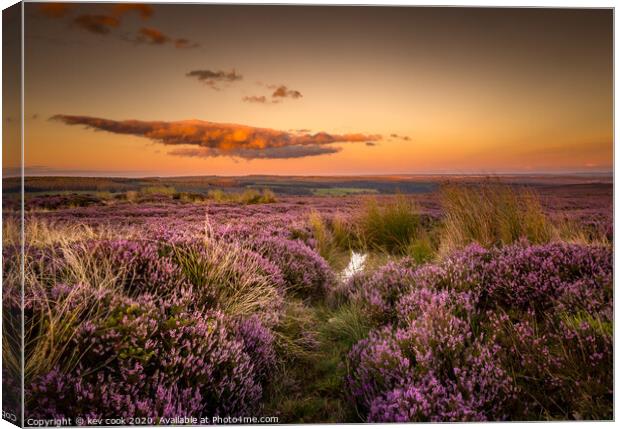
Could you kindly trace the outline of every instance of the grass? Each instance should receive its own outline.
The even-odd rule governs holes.
[[[333,310],[323,310],[323,320],[326,322],[320,327],[322,338],[329,343],[336,343],[348,350],[352,346],[360,340],[366,337],[373,326],[371,324],[369,319],[364,315],[364,311],[359,307],[353,303],[345,303]]]
[[[274,193],[268,189],[263,189],[261,191],[251,188],[239,193],[228,193],[218,189],[208,191],[208,197],[217,202],[233,202],[243,204],[265,204],[278,202]]]
[[[123,268],[100,256],[96,256],[86,248],[85,240],[99,240],[117,237],[132,237],[136,233],[131,227],[117,229],[105,228],[96,229],[82,224],[66,225],[32,218],[25,224],[25,247],[54,248],[63,255],[66,264],[62,271],[55,274],[53,279],[44,274],[44,262],[29,257],[25,258],[24,282],[29,288],[29,298],[36,304],[30,307],[38,313],[30,315],[30,319],[37,322],[26,326],[25,338],[29,338],[25,350],[24,375],[26,380],[49,371],[68,350],[67,348],[79,323],[87,318],[104,317],[108,310],[100,298],[100,291],[116,291],[122,283],[122,277],[126,274]],[[3,245],[19,245],[19,223],[10,219],[5,219],[3,225]],[[5,260],[4,272],[6,285],[11,284],[18,286],[21,282],[19,265]],[[69,293],[53,302],[49,301],[47,290],[54,283],[64,283],[73,286]],[[63,360],[65,365],[69,367],[74,364],[79,357],[74,353],[71,359]],[[3,347],[3,358],[10,362],[15,360]]]
[[[420,218],[415,202],[399,194],[395,199],[380,205],[375,198],[369,199],[357,221],[359,238],[367,249],[383,251],[390,253],[402,254],[410,243],[415,239],[420,229]]]
[[[421,264],[432,261],[435,257],[437,247],[431,238],[431,233],[427,231],[421,231],[418,237],[411,241],[405,248],[405,254],[410,257],[416,262]]]
[[[170,197],[173,197],[176,192],[176,188],[169,186],[147,186],[149,187],[144,187],[140,189],[139,193],[144,196],[159,195]]]
[[[214,299],[221,307],[224,312],[236,316],[249,316],[253,314],[263,314],[265,309],[270,309],[281,298],[270,276],[265,273],[259,258],[238,246],[207,238],[202,248],[172,246],[174,258],[181,268],[186,278],[196,289],[206,292],[199,295],[204,297],[205,302],[199,303],[203,305]]]
[[[356,239],[353,232],[352,227],[342,216],[337,214],[329,220],[325,219],[321,214],[313,210],[308,217],[308,223],[312,232],[312,236],[316,241],[316,247],[318,252],[330,265],[336,272],[342,271],[346,266],[349,261],[351,249],[356,248]]]
[[[343,364],[346,355],[354,343],[366,336],[371,328],[359,308],[346,303],[334,310],[320,303],[310,306],[300,301],[289,301],[283,319],[276,328],[279,344],[285,344],[286,349],[280,350],[279,355],[287,357],[274,375],[266,395],[268,401],[265,407],[265,413],[280,416],[280,423],[335,423],[344,421],[353,422],[358,420],[343,397],[343,384],[346,374],[346,369]]]
[[[82,351],[69,349],[71,341],[81,321],[95,318],[106,317],[111,310],[101,298],[101,291],[116,292],[123,282],[122,278],[126,274],[123,268],[118,266],[111,261],[89,252],[82,243],[68,241],[59,243],[57,248],[63,255],[65,265],[61,273],[55,273],[53,280],[40,273],[44,272],[40,261],[29,258],[25,260],[25,283],[29,287],[28,300],[32,300],[30,320],[37,322],[27,324],[24,335],[27,340],[25,347],[24,378],[29,380],[38,375],[47,373],[57,364],[62,362],[65,369],[69,369],[79,361],[79,355]],[[69,293],[51,302],[48,291],[50,281],[72,285]]]
[[[476,242],[486,247],[509,244],[524,238],[534,244],[546,243],[552,239],[554,232],[553,225],[543,211],[538,196],[531,190],[515,188],[495,182],[488,181],[482,184],[473,186],[451,184],[442,186],[441,193],[444,217],[441,235],[440,253],[445,254],[455,249],[461,248],[472,242]]]

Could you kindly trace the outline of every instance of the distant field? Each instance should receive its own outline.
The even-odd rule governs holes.
[[[228,177],[209,176],[161,178],[157,177],[143,178],[83,177],[26,177],[25,182],[25,191],[32,194],[100,192],[121,193],[129,191],[139,191],[146,188],[163,187],[173,188],[178,192],[206,194],[210,191],[221,190],[228,192],[242,192],[248,189],[268,189],[278,195],[303,196],[317,195],[322,196],[338,196],[364,193],[387,194],[416,194],[433,192],[444,182],[464,182],[471,183],[483,180],[483,176],[442,175],[430,176],[350,176],[344,177],[258,176]],[[612,176],[565,175],[561,176],[545,175],[531,175],[509,176],[492,176],[493,180],[498,180],[509,184],[537,186],[541,185],[612,184]],[[4,178],[2,191],[6,194],[19,192],[21,188],[20,178]]]
[[[377,194],[379,190],[370,188],[318,188],[313,190],[313,194],[319,196],[340,196],[362,194]]]

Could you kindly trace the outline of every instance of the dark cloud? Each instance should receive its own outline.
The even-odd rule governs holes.
[[[247,158],[293,158],[338,152],[339,148],[330,145],[337,143],[365,143],[369,141],[379,140],[382,136],[357,133],[347,134],[331,134],[324,132],[312,134],[296,134],[284,131],[234,124],[228,124],[194,120],[169,122],[161,121],[146,121],[130,120],[120,121],[84,116],[58,115],[51,118],[69,125],[82,125],[91,129],[144,137],[161,144],[175,146],[184,146],[173,151],[175,155],[194,156],[223,156]]]
[[[276,104],[282,102],[286,98],[298,99],[303,97],[300,91],[290,89],[284,85],[273,85],[265,84],[259,81],[255,83],[259,85],[273,90],[273,91],[269,100],[265,95],[244,97],[242,101],[251,102],[265,104]]]
[[[291,90],[286,87],[287,86],[281,85],[277,86],[272,94],[272,97],[277,98],[290,98],[297,99],[303,97],[301,93],[299,91],[295,90]]]
[[[187,73],[186,74],[187,77],[192,77],[197,79],[201,82],[207,85],[213,89],[220,90],[219,85],[222,83],[230,83],[244,79],[243,76],[239,74],[234,70],[228,72],[220,70],[216,71],[206,69],[204,70],[194,70]]]
[[[120,24],[119,18],[111,15],[98,15],[84,14],[76,17],[73,22],[80,28],[89,32],[102,35],[108,34],[112,29],[117,28]]]
[[[366,143],[365,141],[366,146],[376,146],[376,142],[367,141]]]
[[[234,152],[232,156],[246,159],[283,159],[298,158],[310,156],[316,156],[336,153],[342,150],[341,148],[332,146],[310,145],[303,146],[299,145],[292,145],[294,146],[276,147],[261,149],[240,149]],[[215,148],[185,148],[173,149],[167,153],[175,156],[196,157],[208,157],[231,156],[231,153]]]

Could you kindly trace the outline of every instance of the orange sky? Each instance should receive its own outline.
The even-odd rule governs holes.
[[[26,4],[25,35],[25,164],[29,172],[41,174],[171,175],[465,173],[609,171],[612,167],[613,130],[612,113],[612,10],[219,6],[191,5],[136,5],[84,4],[70,7]]]

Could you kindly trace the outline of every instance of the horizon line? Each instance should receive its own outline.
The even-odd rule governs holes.
[[[577,170],[573,171],[534,171],[528,172],[518,171],[496,172],[436,172],[414,173],[380,173],[322,174],[269,174],[265,173],[257,174],[233,175],[222,174],[166,175],[149,174],[145,175],[130,175],[119,173],[106,174],[107,172],[98,173],[70,174],[56,173],[48,174],[3,174],[3,179],[16,178],[55,178],[59,177],[68,178],[109,178],[132,179],[171,178],[219,177],[313,177],[389,177],[394,176],[417,177],[456,176],[483,177],[506,176],[554,176],[558,177],[569,176],[608,176],[615,177],[614,170],[596,171],[590,171]]]

